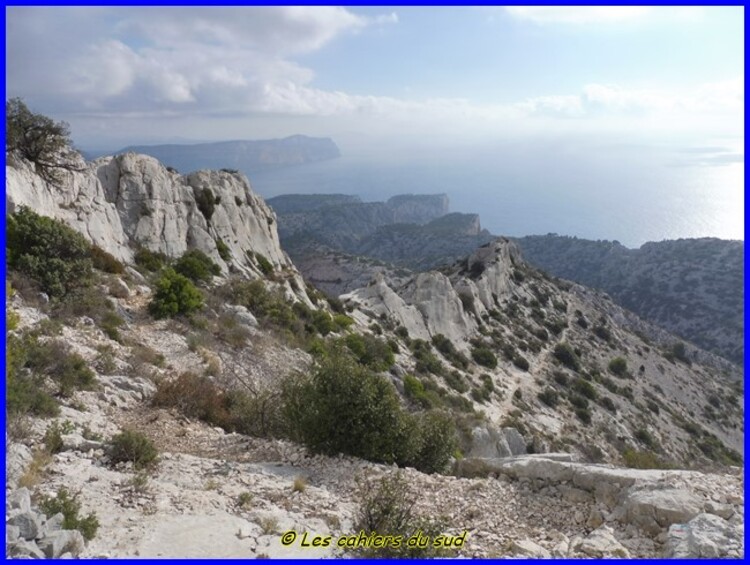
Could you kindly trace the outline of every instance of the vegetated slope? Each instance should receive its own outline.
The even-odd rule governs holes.
[[[650,242],[637,249],[628,249],[615,242],[593,241],[550,234],[546,236],[530,236],[517,239],[525,258],[532,264],[554,275],[604,290],[617,302],[648,320],[704,348],[742,365],[744,352],[744,242],[708,238]]]
[[[438,271],[417,274],[395,289],[382,279],[340,298],[355,307],[352,315],[362,324],[368,323],[409,336],[411,351],[404,360],[404,370],[417,374],[432,401],[459,405],[470,398],[469,410],[482,409],[491,419],[522,430],[527,444],[571,448],[598,459],[617,461],[643,449],[684,466],[703,460],[739,461],[743,434],[740,372],[731,364],[657,332],[659,343],[633,333],[622,325],[629,317],[622,309],[594,291],[544,275],[522,262],[517,246],[503,239],[479,249],[464,261]],[[443,359],[430,347],[414,346],[414,340],[434,341],[438,335],[436,347],[443,350]],[[460,392],[464,400],[455,400],[455,392]],[[698,357],[709,364],[697,364]]]
[[[338,158],[341,152],[331,138],[318,138],[301,135],[295,135],[281,139],[259,140],[244,140],[191,144],[143,145],[127,147],[116,153],[133,152],[152,156],[168,166],[176,168],[181,172],[188,172],[204,169],[233,168],[248,173],[279,166],[294,165]]]

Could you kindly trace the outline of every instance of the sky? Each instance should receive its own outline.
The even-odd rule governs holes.
[[[6,96],[21,96],[31,109],[70,123],[74,141],[80,148],[115,149],[129,144],[271,138],[295,134],[330,136],[341,146],[363,151],[420,144],[470,145],[482,140],[500,141],[578,136],[622,145],[646,139],[651,143],[727,148],[723,158],[736,159],[743,153],[744,7],[620,7],[364,7],[235,7],[231,8],[169,7],[6,7]]]

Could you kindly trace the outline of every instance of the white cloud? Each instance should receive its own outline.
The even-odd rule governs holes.
[[[517,18],[529,20],[538,24],[552,24],[556,23],[571,24],[582,24],[605,23],[636,19],[651,13],[652,8],[640,6],[517,6],[505,8],[508,13]]]
[[[738,78],[721,82],[702,84],[690,90],[675,92],[659,89],[628,89],[612,85],[590,84],[584,86],[581,93],[577,95],[558,95],[534,97],[514,105],[517,109],[529,116],[540,116],[564,118],[587,118],[613,116],[656,116],[668,114],[721,114],[736,113],[742,109],[744,90],[742,80]]]

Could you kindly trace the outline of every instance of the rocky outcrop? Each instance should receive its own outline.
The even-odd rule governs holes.
[[[537,491],[546,492],[552,489],[571,503],[589,503],[592,508],[588,523],[597,529],[587,537],[571,541],[570,550],[594,557],[628,557],[629,553],[614,537],[610,525],[618,523],[635,528],[645,536],[656,539],[667,537],[666,553],[671,557],[726,557],[731,550],[737,555],[743,553],[742,534],[745,513],[738,493],[712,491],[705,483],[707,476],[699,472],[663,470],[639,470],[573,462],[555,454],[546,454],[504,458],[468,458],[457,462],[456,471],[461,476],[503,475],[534,485]]]
[[[238,173],[215,171],[200,171],[183,176],[169,170],[155,159],[149,156],[127,153],[113,157],[105,157],[86,164],[81,172],[71,172],[61,187],[52,186],[37,175],[30,164],[19,160],[6,168],[6,202],[9,212],[18,206],[28,206],[39,214],[63,220],[85,235],[90,241],[124,262],[132,262],[135,251],[139,246],[174,257],[180,256],[189,248],[200,249],[220,265],[224,273],[234,271],[253,276],[261,274],[254,254],[262,254],[278,271],[285,271],[285,276],[296,280],[296,288],[304,288],[302,280],[281,248],[276,229],[276,216],[252,190],[246,177]],[[219,252],[222,243],[228,250],[231,258],[226,258],[226,251]]]
[[[461,348],[466,348],[465,341],[477,332],[479,319],[495,308],[510,295],[513,266],[519,259],[517,247],[506,239],[501,238],[478,249],[463,263],[454,267],[448,274],[437,271],[418,273],[396,288],[391,289],[383,277],[378,277],[374,283],[364,288],[342,296],[342,300],[350,300],[378,314],[386,314],[406,327],[412,336],[424,339],[425,329],[429,337],[441,333]]]

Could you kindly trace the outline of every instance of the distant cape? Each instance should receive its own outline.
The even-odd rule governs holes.
[[[339,148],[332,139],[294,135],[281,139],[259,140],[241,140],[191,144],[136,145],[126,147],[116,153],[134,152],[151,156],[157,159],[165,165],[177,169],[181,174],[202,169],[235,169],[248,173],[276,167],[301,164],[332,159],[340,156]]]

